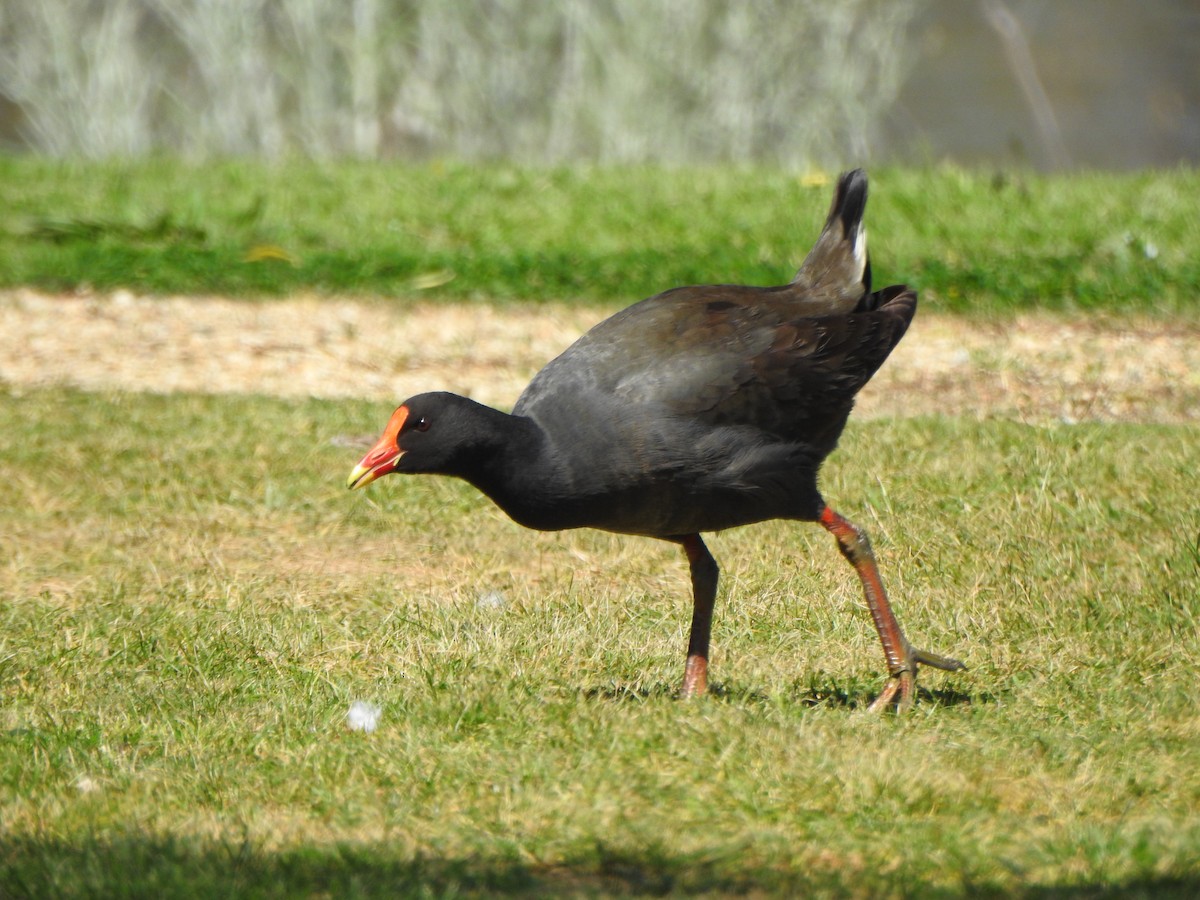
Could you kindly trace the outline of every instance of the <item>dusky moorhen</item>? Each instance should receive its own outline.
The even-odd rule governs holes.
[[[818,522],[835,537],[841,553],[856,569],[886,657],[890,680],[871,708],[911,706],[919,663],[954,672],[965,667],[957,660],[913,648],[890,607],[866,533],[827,505],[817,489],[817,470],[840,438],[856,396],[903,336],[916,309],[917,294],[901,284],[872,293],[864,218],[868,177],[857,169],[840,176],[825,227],[791,283],[769,288],[734,285],[689,286],[670,290],[630,306],[592,328],[533,378],[509,415],[450,392],[412,396],[395,410],[382,436],[351,473],[347,486],[357,489],[390,472],[448,474],[471,482],[519,524],[543,530],[589,527],[668,540],[682,545],[690,566],[694,609],[681,694],[686,697],[705,693],[711,622],[719,571],[700,534],[775,518]]]

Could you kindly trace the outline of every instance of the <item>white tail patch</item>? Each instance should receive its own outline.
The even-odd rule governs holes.
[[[867,244],[867,232],[864,224],[860,222],[853,239],[853,255],[858,268],[858,277],[860,281],[864,274],[868,259]]]

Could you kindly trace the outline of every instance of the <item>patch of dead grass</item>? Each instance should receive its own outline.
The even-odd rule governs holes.
[[[0,382],[16,388],[56,384],[86,389],[374,398],[389,404],[426,390],[450,390],[502,408],[510,407],[533,374],[609,311],[558,304],[494,306],[484,304],[434,305],[399,300],[357,301],[308,297],[260,303],[214,298],[144,298],[122,291],[106,296],[58,296],[20,289],[0,294]],[[1200,325],[1192,321],[1027,314],[1003,322],[920,313],[910,333],[859,400],[860,416],[945,414],[1030,421],[1114,421],[1174,423],[1200,420]]]

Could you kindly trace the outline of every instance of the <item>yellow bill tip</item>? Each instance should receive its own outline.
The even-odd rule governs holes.
[[[347,488],[351,490],[363,487],[367,485],[377,477],[372,469],[362,465],[358,465],[351,472],[347,480]]]

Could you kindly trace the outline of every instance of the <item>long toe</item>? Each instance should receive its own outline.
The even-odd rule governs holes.
[[[912,650],[913,660],[917,663],[926,665],[946,671],[964,671],[967,667],[957,659],[921,650]]]

